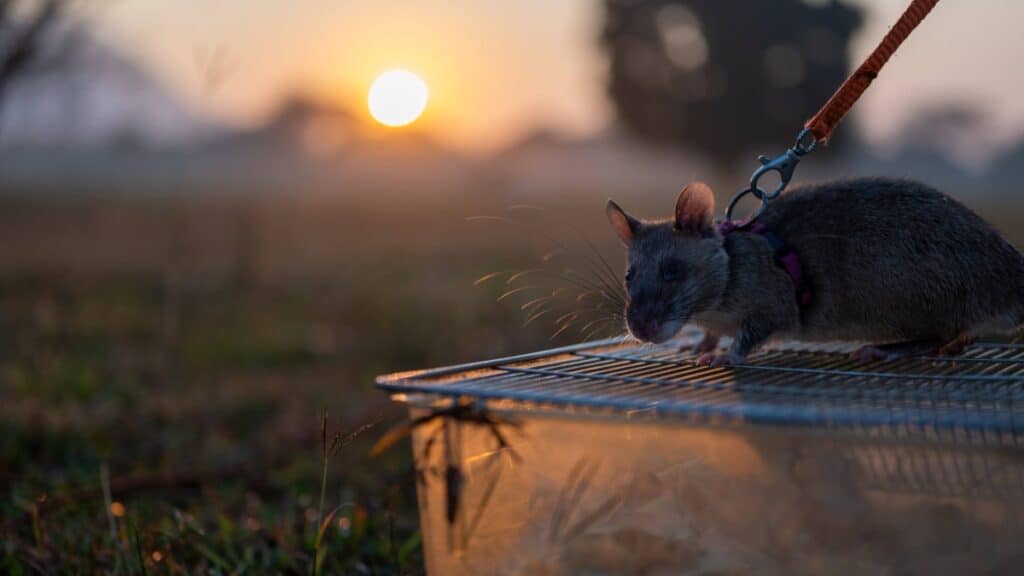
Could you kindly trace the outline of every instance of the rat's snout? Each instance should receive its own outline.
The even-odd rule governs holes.
[[[636,338],[642,341],[658,344],[670,339],[678,332],[682,325],[682,320],[666,316],[667,311],[657,299],[641,294],[631,297],[626,308],[626,319],[630,333]]]
[[[642,319],[638,318],[635,314],[627,314],[627,323],[631,334],[638,339],[644,341],[654,341],[660,332],[660,325],[656,320],[648,318]]]
[[[642,297],[632,297],[627,306],[626,313],[627,323],[630,333],[639,340],[650,342],[656,342],[661,331],[661,324],[653,310],[651,299]]]

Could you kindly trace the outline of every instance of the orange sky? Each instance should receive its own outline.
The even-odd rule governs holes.
[[[448,144],[468,150],[488,149],[507,143],[540,123],[575,134],[595,133],[608,123],[609,111],[603,96],[603,70],[594,40],[601,16],[598,0],[344,0],[240,0],[156,2],[152,0],[121,0],[93,16],[109,40],[147,62],[165,81],[197,107],[242,122],[259,120],[283,95],[301,88],[354,104],[365,114],[365,94],[375,74],[389,68],[406,68],[421,74],[430,86],[431,102],[418,125]],[[1024,128],[1024,71],[1017,61],[1024,52],[1024,37],[1018,26],[1024,15],[1024,3],[1010,0],[947,1],[941,4],[895,57],[859,106],[860,122],[868,137],[879,143],[893,135],[908,115],[928,103],[958,98],[980,100],[992,114],[994,138],[1008,139]],[[856,0],[869,9],[867,26],[852,48],[855,58],[865,55],[906,4],[903,0]],[[213,94],[203,89],[195,55],[220,45],[230,60],[230,75]]]

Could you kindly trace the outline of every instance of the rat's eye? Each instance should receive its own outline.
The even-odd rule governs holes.
[[[635,272],[633,267],[629,267],[625,275],[625,280],[627,283],[631,282],[635,275]]]
[[[661,263],[660,270],[662,280],[668,282],[675,282],[681,280],[683,277],[683,265],[681,261],[673,258],[674,259],[669,259]]]

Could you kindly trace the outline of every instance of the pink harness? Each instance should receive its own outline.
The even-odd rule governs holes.
[[[724,236],[736,231],[743,231],[760,235],[767,240],[772,249],[775,263],[783,269],[790,277],[794,285],[796,297],[800,307],[806,307],[812,301],[812,291],[806,281],[800,261],[796,252],[773,233],[763,224],[756,222],[745,222],[729,220],[719,223],[719,231]]]

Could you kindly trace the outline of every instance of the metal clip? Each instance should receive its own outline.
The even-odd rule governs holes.
[[[809,129],[805,128],[799,133],[793,146],[780,155],[774,158],[763,156],[758,158],[761,165],[753,174],[750,181],[749,187],[735,195],[729,202],[725,215],[727,221],[731,221],[733,212],[738,201],[748,194],[752,194],[762,202],[756,213],[748,220],[752,220],[761,214],[769,202],[779,196],[789,184],[797,166],[802,157],[815,149],[817,140]],[[777,187],[770,193],[759,187],[759,181],[767,172],[775,172],[779,175],[780,181]]]

